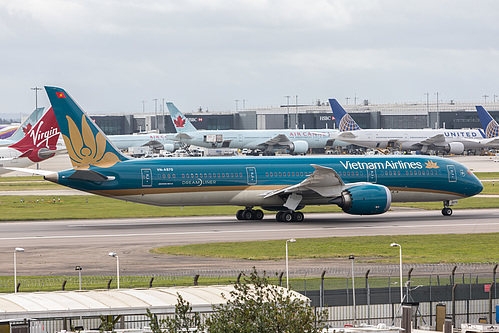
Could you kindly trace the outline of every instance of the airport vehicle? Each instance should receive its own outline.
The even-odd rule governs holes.
[[[245,207],[237,212],[236,217],[243,220],[263,219],[263,210],[253,208],[259,206],[267,210],[277,211],[276,217],[277,221],[303,221],[304,215],[299,210],[308,205],[321,205],[336,204],[349,214],[367,215],[384,213],[389,209],[392,201],[444,201],[443,215],[451,215],[450,201],[475,195],[484,187],[466,166],[453,161],[436,157],[408,156],[321,156],[317,157],[305,156],[205,158],[186,159],[177,158],[131,159],[122,154],[74,101],[64,89],[55,87],[45,87],[67,147],[73,168],[58,172],[35,170],[47,180],[76,189],[100,195],[133,202],[162,206],[198,206],[233,205]]]
[[[21,140],[7,147],[0,147],[0,174],[4,174],[12,171],[8,167],[26,167],[42,161],[54,156],[56,153],[60,153],[66,150],[62,147],[58,147],[57,144],[60,133],[53,110],[49,109],[31,129],[27,133]]]
[[[484,139],[478,141],[485,146],[490,147],[499,147],[499,125],[491,116],[482,106],[475,106],[480,119],[484,133]]]
[[[8,146],[17,142],[21,140],[39,120],[43,116],[44,107],[41,107],[34,110],[26,120],[18,127],[16,126],[14,131],[7,137],[1,137],[0,142],[0,147]]]
[[[285,129],[259,130],[197,130],[192,124],[178,109],[172,102],[166,102],[172,120],[178,134],[170,137],[174,140],[185,144],[208,148],[232,148],[257,150],[262,151],[264,155],[271,155],[277,151],[285,149],[292,154],[306,154],[310,148],[323,148],[347,144],[335,141],[334,137],[338,131],[331,129],[315,129],[301,130],[297,129],[293,130]]]
[[[429,150],[434,150],[443,151],[450,154],[462,154],[465,149],[477,149],[485,147],[477,140],[483,138],[483,133],[478,130],[430,129],[361,129],[349,114],[348,115],[335,98],[329,100],[334,115],[337,126],[340,132],[337,137],[339,140],[355,144],[359,146],[376,149],[397,148],[404,151],[420,151],[425,153]]]

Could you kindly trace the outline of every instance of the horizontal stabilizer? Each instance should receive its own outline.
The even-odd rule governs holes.
[[[35,174],[45,176],[53,174],[56,174],[56,172],[52,171],[36,169],[25,168],[7,167],[5,169],[31,174]]]
[[[87,169],[83,169],[81,170],[76,170],[72,175],[68,177],[69,179],[78,180],[90,181],[97,182],[108,181],[113,180],[116,178],[114,177],[109,177],[95,171]]]

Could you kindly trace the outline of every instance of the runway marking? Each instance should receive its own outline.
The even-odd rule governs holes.
[[[205,231],[179,232],[168,232],[160,233],[156,232],[146,233],[118,234],[109,234],[105,235],[99,234],[95,235],[78,235],[56,236],[41,236],[7,237],[0,237],[0,240],[19,240],[42,239],[74,239],[81,238],[130,237],[155,236],[160,235],[166,236],[179,235],[196,235],[209,234],[232,233],[244,233],[267,232],[279,232],[318,231],[327,229],[332,231],[337,230],[343,230],[374,229],[383,229],[396,227],[401,228],[414,229],[418,228],[439,227],[449,227],[452,225],[446,224],[432,224],[430,225],[404,226],[398,225],[372,226],[350,227],[332,227],[310,228],[288,229],[277,229],[231,230],[223,231],[219,230]],[[459,226],[468,226],[472,227],[483,226],[499,225],[499,221],[495,223],[471,223],[459,224]]]

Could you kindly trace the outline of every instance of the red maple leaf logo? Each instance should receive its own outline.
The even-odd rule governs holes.
[[[178,116],[177,119],[174,120],[174,123],[176,127],[184,127],[186,121],[184,118],[183,120],[181,116]]]
[[[29,123],[27,126],[23,128],[23,133],[24,131],[25,135],[29,133],[31,131],[32,127],[31,123],[30,125]]]

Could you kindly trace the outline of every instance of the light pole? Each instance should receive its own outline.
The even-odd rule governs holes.
[[[23,252],[25,251],[24,248],[22,248],[16,247],[14,251],[14,283],[15,293],[17,293],[17,276],[16,259],[16,253],[19,252]]]
[[[43,89],[38,87],[34,87],[30,89],[35,91],[35,109],[39,108],[38,107],[37,99],[37,95],[38,91],[40,91]]]
[[[79,289],[81,292],[81,275],[82,267],[80,266],[75,266],[75,270],[78,271],[79,275]]]
[[[403,302],[403,288],[402,265],[402,250],[401,245],[400,245],[396,243],[391,243],[390,246],[393,247],[399,247],[400,267],[399,266],[400,274],[400,291],[401,305]]]
[[[295,95],[295,99],[296,103],[295,101],[296,106],[295,111],[295,129],[298,129],[298,95]]]
[[[353,298],[354,316],[354,324],[356,324],[356,300],[355,289],[354,264],[354,260],[355,258],[353,254],[349,256],[350,261],[351,259],[352,275],[352,284]]]
[[[288,129],[292,128],[290,126],[290,118],[289,105],[289,101],[291,96],[287,95],[285,96],[283,96],[287,98],[287,129]]]
[[[293,238],[286,240],[286,275],[287,289],[289,289],[289,280],[288,257],[288,242],[290,242],[292,243],[297,241]]]
[[[114,257],[117,259],[117,289],[120,289],[120,283],[119,266],[119,259],[118,255],[114,252],[109,252],[109,256]]]

